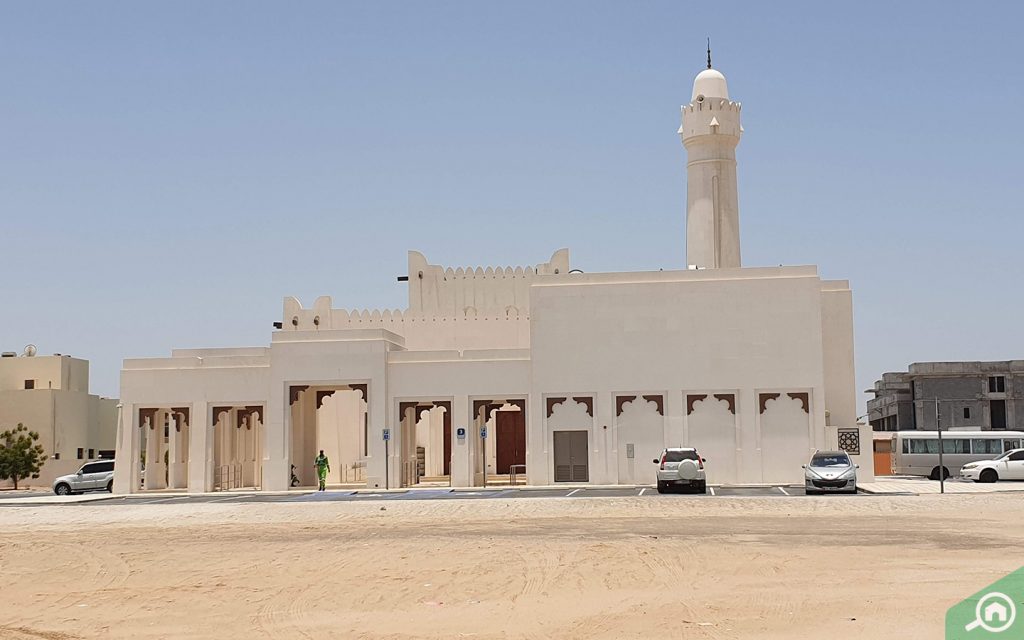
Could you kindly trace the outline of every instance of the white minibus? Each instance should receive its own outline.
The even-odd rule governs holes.
[[[945,477],[958,474],[962,466],[969,462],[992,459],[1009,450],[1020,448],[1024,437],[1024,432],[996,430],[979,431],[943,430],[942,435],[943,466],[945,470]],[[892,467],[894,474],[927,476],[932,479],[939,479],[939,440],[937,431],[925,431],[909,430],[893,432]]]

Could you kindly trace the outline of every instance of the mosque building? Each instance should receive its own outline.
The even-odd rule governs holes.
[[[322,448],[331,460],[330,486],[379,488],[426,486],[470,487],[497,484],[654,484],[662,448],[694,445],[706,459],[709,484],[802,483],[802,466],[815,449],[846,449],[861,464],[860,480],[871,481],[870,429],[856,422],[852,298],[848,281],[822,280],[814,266],[741,267],[736,151],[743,133],[741,103],[731,100],[724,75],[709,66],[698,74],[678,131],[687,155],[686,269],[671,271],[584,274],[571,268],[568,249],[557,250],[546,263],[522,267],[453,268],[432,264],[418,251],[408,254],[408,307],[404,310],[352,311],[334,307],[330,297],[320,297],[309,308],[289,296],[267,347],[176,349],[166,358],[125,359],[122,372],[115,493],[171,488],[199,492],[247,487],[273,491],[317,484],[312,460]]]

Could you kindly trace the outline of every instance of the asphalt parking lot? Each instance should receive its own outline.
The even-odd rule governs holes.
[[[557,488],[553,487],[533,488],[514,487],[504,488],[456,489],[445,488],[381,491],[339,489],[322,492],[307,490],[282,493],[236,492],[190,495],[158,493],[103,497],[103,494],[94,494],[95,500],[51,504],[72,505],[138,505],[182,503],[200,504],[209,503],[239,504],[250,503],[291,503],[438,500],[541,499],[576,499],[583,498],[634,497],[657,499],[708,499],[738,497],[780,497],[805,496],[801,485],[748,487],[709,487],[706,494],[677,493],[659,494],[654,487],[595,487]],[[47,495],[39,492],[0,494],[0,498],[9,498]],[[1,506],[19,506],[15,499]],[[856,497],[845,495],[833,497]]]

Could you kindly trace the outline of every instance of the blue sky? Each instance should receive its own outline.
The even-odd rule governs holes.
[[[432,262],[453,265],[534,265],[567,245],[575,266],[590,272],[681,268],[684,264],[685,155],[675,130],[694,75],[704,67],[704,37],[711,36],[715,65],[728,76],[732,97],[743,102],[745,135],[738,151],[744,265],[817,264],[826,278],[848,278],[854,287],[858,392],[884,371],[927,360],[1022,358],[1022,184],[1022,9],[1011,3],[743,3],[643,2],[272,3],[248,2],[1,3],[0,21],[0,348],[18,351],[25,344],[91,359],[93,391],[116,396],[122,358],[166,355],[172,347],[265,345],[286,294],[310,304],[320,294],[345,307],[404,307],[406,250],[421,249]]]

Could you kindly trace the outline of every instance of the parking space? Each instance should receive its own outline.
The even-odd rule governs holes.
[[[686,492],[659,494],[654,487],[518,487],[463,489],[437,488],[438,489],[375,491],[344,489],[321,492],[309,491],[280,493],[240,492],[201,494],[142,494],[106,497],[101,494],[93,494],[95,498],[86,502],[51,501],[45,504],[133,505],[192,504],[305,503],[422,500],[456,500],[554,498],[651,498],[674,499],[701,498],[765,497],[780,498],[804,496],[803,486],[798,485],[726,487],[709,486],[705,495]],[[26,501],[20,500],[0,501],[0,506],[30,506]]]
[[[774,486],[770,487],[716,487],[714,492],[716,496],[774,497],[783,497],[797,495],[803,495],[803,488],[788,486]]]
[[[625,497],[645,495],[652,492],[657,493],[653,488],[646,487],[640,488],[625,487],[621,488],[597,488],[591,489],[583,488],[572,491],[567,494],[568,497]]]

